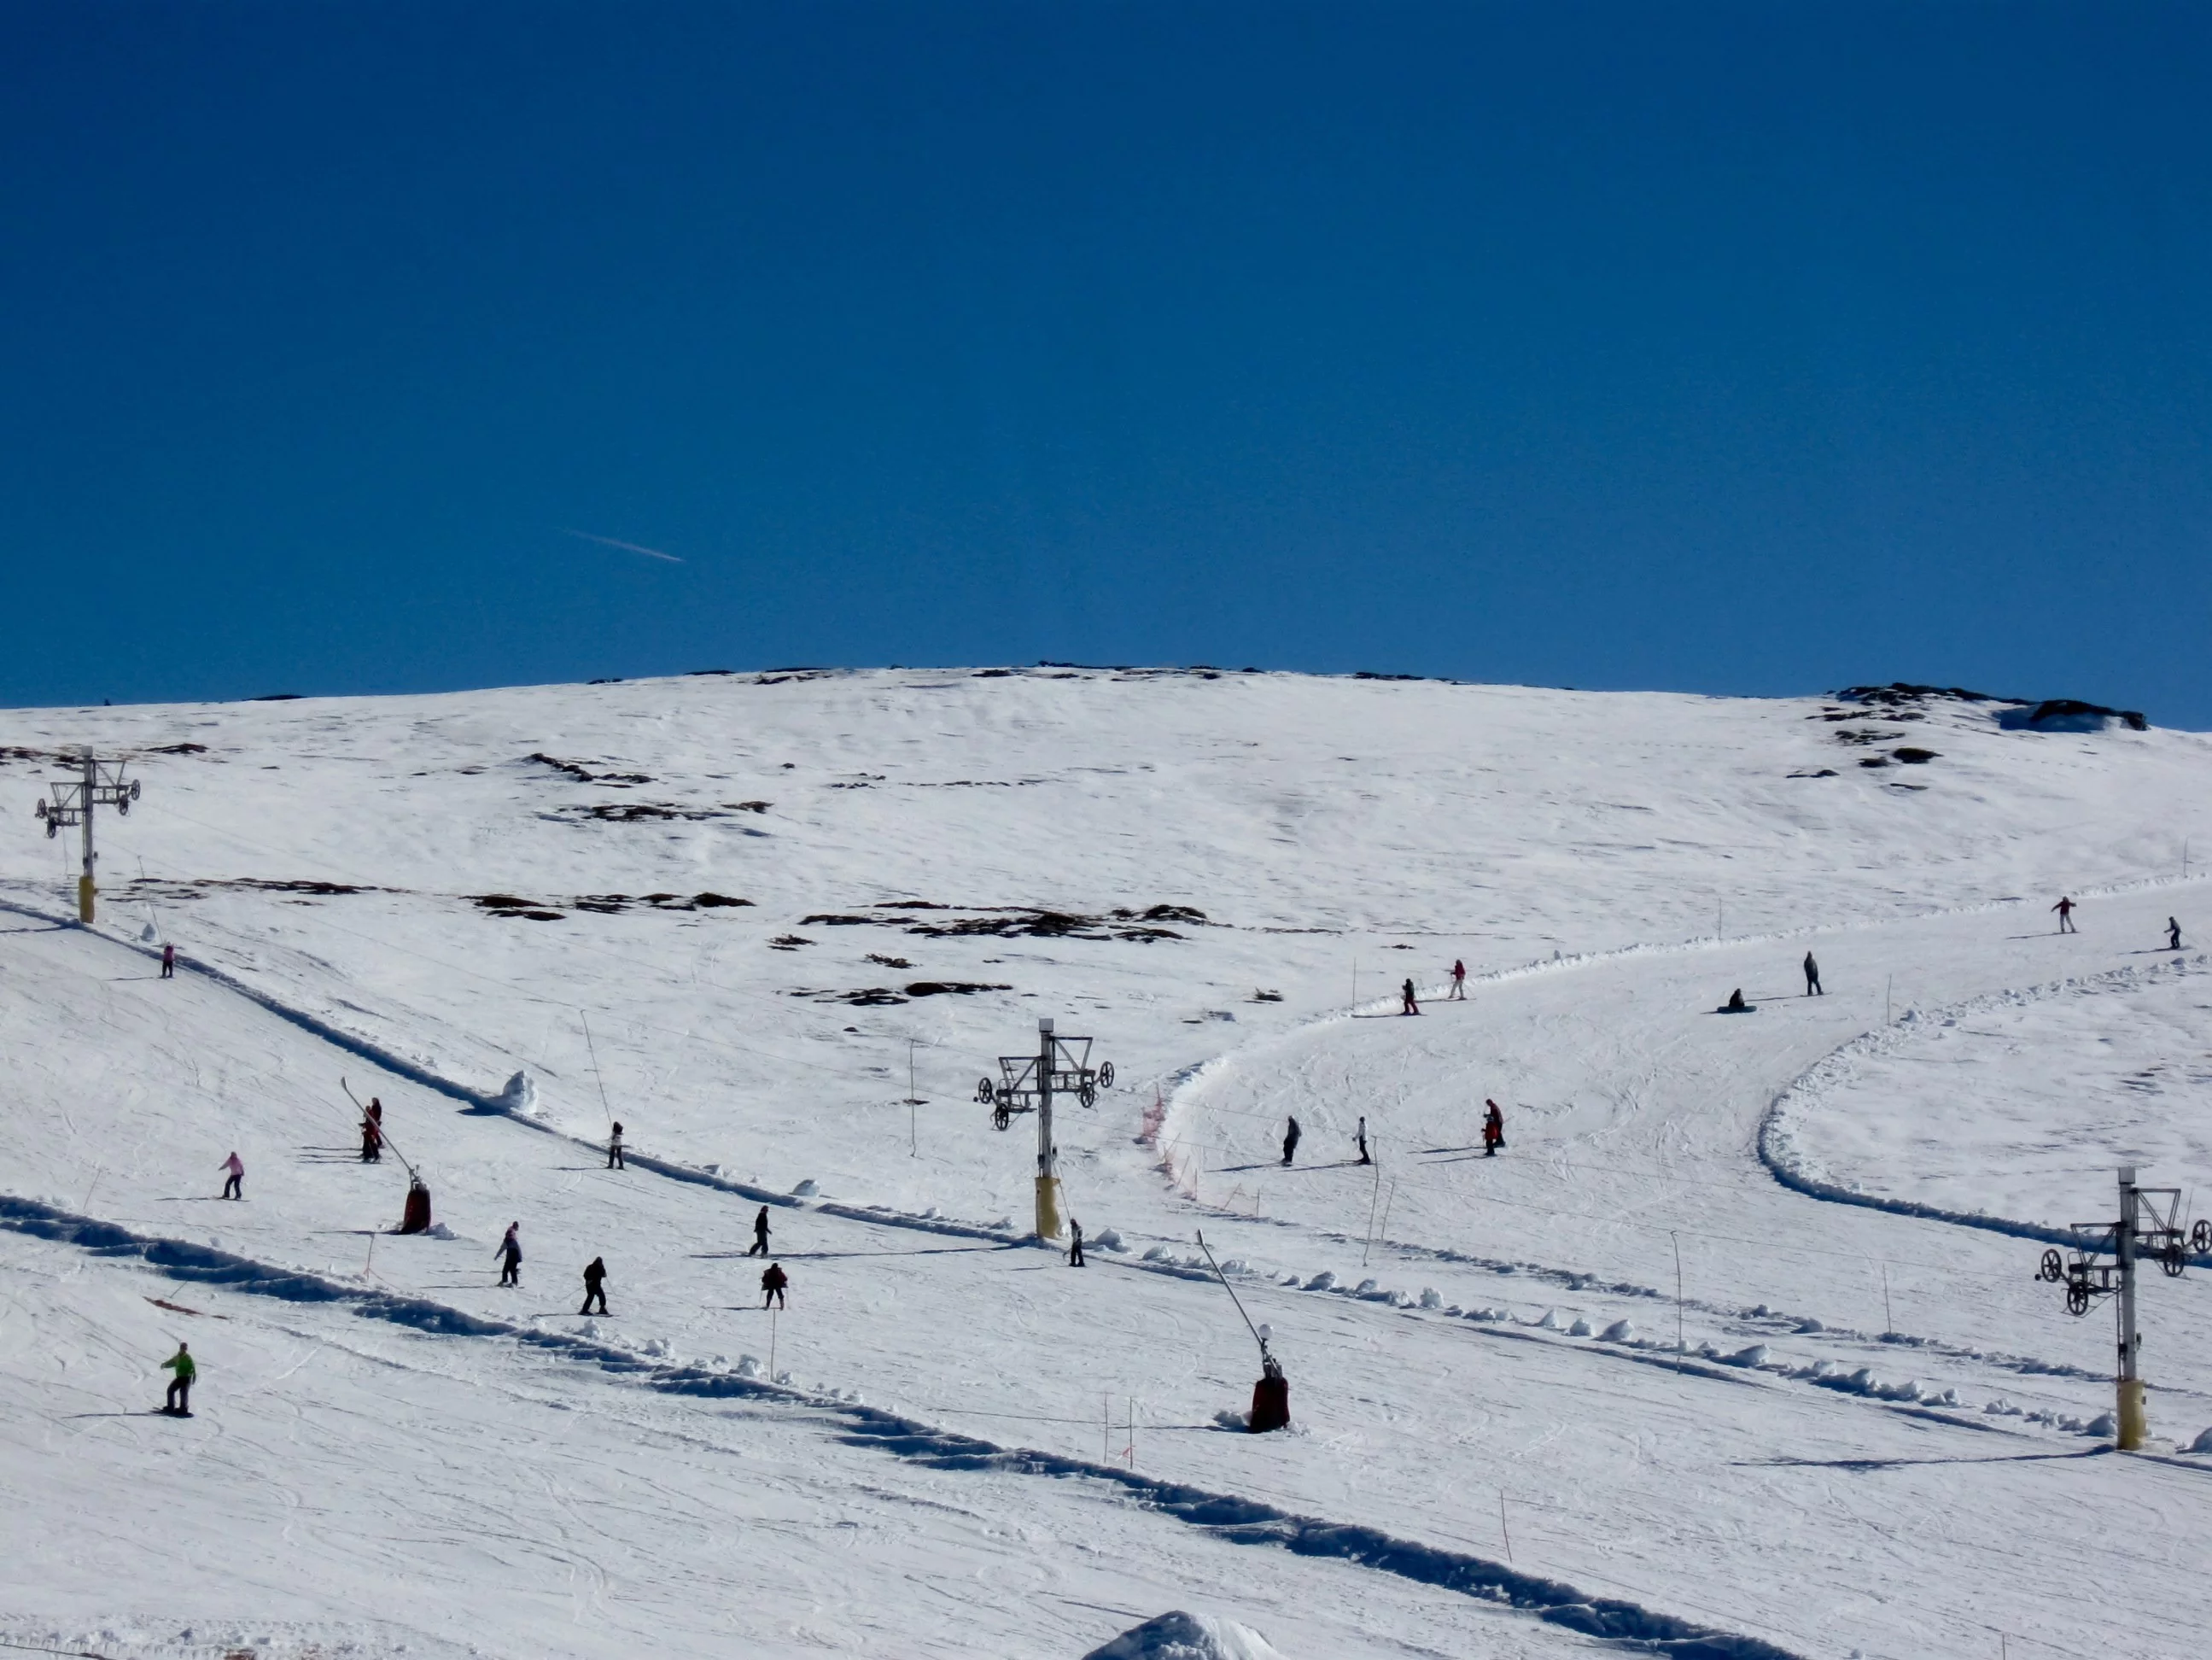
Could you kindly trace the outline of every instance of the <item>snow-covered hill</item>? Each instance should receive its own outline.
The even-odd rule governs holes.
[[[1174,1608],[1257,1628],[1284,1655],[1548,1653],[1609,1638],[1710,1654],[1892,1655],[2183,1651],[2197,1625],[2209,1462],[2097,1456],[2110,1323],[2069,1320],[2015,1233],[2102,1213],[2123,1152],[2189,1186],[2204,1155],[2189,1037],[2201,964],[2156,951],[2170,913],[2195,926],[2184,842],[2212,817],[2208,740],[2075,711],[1913,691],[1763,702],[1241,673],[1041,670],[737,675],[402,699],[13,713],[2,720],[0,1031],[13,1064],[0,1143],[8,1275],[7,1549],[26,1572],[0,1635],[111,1652],[556,1653],[780,1651],[1081,1656]],[[1058,1124],[1069,1204],[1101,1248],[1080,1274],[1025,1243],[1034,1136],[994,1132],[974,1086],[1044,1018],[1096,1039],[1117,1086]],[[102,926],[68,927],[74,851],[31,817],[58,755],[83,743],[127,754],[145,789],[127,818],[102,819]],[[2154,1427],[2185,1447],[2212,1420],[2212,1351],[2195,1273],[2145,1295]],[[444,1237],[392,1238],[404,1177],[354,1160],[343,1079],[384,1100],[393,1143],[431,1182]],[[1293,1433],[1236,1434],[1257,1355],[1193,1238],[1201,1226],[1292,1376]],[[76,1415],[137,1410],[178,1335],[207,1366],[193,1421]],[[763,1202],[793,1292],[769,1335],[745,1248]],[[2081,1520],[2149,1505],[2176,1524],[2106,1547]],[[492,1245],[519,1219],[528,1254],[522,1293],[494,1285]],[[590,1257],[607,1260],[614,1317],[568,1314]],[[1505,1156],[1480,1158],[1474,1123],[1486,1096],[1507,1110]],[[644,1158],[617,1173],[593,1150],[613,1116]],[[211,1199],[231,1149],[248,1164],[247,1204]],[[1978,1227],[1814,1195],[1988,1213]],[[181,978],[151,979],[147,936],[178,944]],[[2080,935],[2049,932],[2058,894],[2081,900]],[[1466,1002],[1436,1001],[1454,958],[1471,971]],[[1971,1040],[1967,1070],[1917,1058]],[[1756,1019],[1709,1012],[1741,985]],[[1801,995],[1810,949],[1828,994]],[[1361,1118],[1379,1163],[1351,1162]]]

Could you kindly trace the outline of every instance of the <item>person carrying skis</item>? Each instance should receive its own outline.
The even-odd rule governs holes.
[[[188,1344],[180,1341],[177,1353],[161,1365],[160,1369],[171,1371],[174,1374],[167,1387],[163,1411],[170,1415],[190,1416],[189,1395],[197,1375],[196,1363],[189,1352]]]
[[[519,1220],[510,1223],[496,1254],[501,1258],[501,1276],[499,1283],[502,1286],[519,1286],[519,1268],[523,1256],[519,1240]]]
[[[1084,1236],[1079,1222],[1071,1216],[1070,1220],[1072,1240],[1068,1265],[1077,1267],[1086,1266],[1084,1248]]]
[[[626,1170],[623,1157],[623,1125],[617,1121],[613,1122],[609,1143],[606,1168],[611,1170]]]
[[[1357,1163],[1362,1165],[1368,1165],[1372,1163],[1366,1138],[1364,1116],[1361,1116],[1358,1119],[1355,1139],[1358,1156]]]
[[[2051,909],[2057,914],[2059,919],[2058,932],[2064,933],[2077,932],[2071,921],[2071,913],[2075,907],[2069,897],[2063,896],[2061,900]]]
[[[1465,1000],[1464,986],[1466,972],[1462,961],[1455,959],[1450,973],[1451,988],[1448,1000]]]
[[[599,1314],[605,1315],[608,1313],[604,1288],[606,1271],[603,1258],[595,1256],[583,1271],[585,1298],[580,1314],[587,1315],[592,1312],[592,1302],[597,1299]]]
[[[1819,968],[1812,951],[1808,951],[1802,965],[1807,982],[1806,995],[1825,994],[1820,983]]]
[[[1494,1100],[1486,1098],[1482,1134],[1486,1157],[1492,1157],[1504,1146],[1502,1110]]]
[[[761,1281],[763,1291],[763,1310],[773,1305],[780,1309],[786,1307],[785,1292],[789,1282],[787,1275],[778,1263],[771,1262],[762,1275]]]
[[[2168,949],[2178,952],[2182,949],[2181,934],[2178,921],[2174,917],[2170,915],[2167,927],[2169,943]]]
[[[1282,1164],[1287,1167],[1292,1164],[1297,1146],[1301,1138],[1300,1128],[1295,1116],[1289,1116],[1283,1142]]]
[[[754,1243],[745,1254],[749,1256],[767,1256],[769,1253],[769,1245],[770,1229],[768,1207],[764,1205],[759,1208],[753,1225]]]
[[[1407,1015],[1419,1015],[1420,1012],[1416,1000],[1413,982],[1409,976],[1403,982],[1401,989],[1402,1004],[1401,1013]]]
[[[176,954],[173,944],[165,942],[162,949],[160,977],[163,979],[174,978]]]
[[[228,1200],[242,1200],[242,1184],[244,1167],[237,1152],[234,1150],[220,1168],[228,1173],[222,1197]]]
[[[382,1144],[381,1121],[383,1111],[380,1098],[373,1097],[364,1111],[362,1127],[362,1162],[380,1162]]]

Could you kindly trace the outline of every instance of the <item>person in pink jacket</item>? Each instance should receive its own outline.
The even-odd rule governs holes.
[[[245,1169],[238,1153],[234,1150],[220,1168],[228,1173],[222,1198],[232,1200],[242,1200],[242,1183]]]

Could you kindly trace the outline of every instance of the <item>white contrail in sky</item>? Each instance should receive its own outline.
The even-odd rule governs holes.
[[[679,556],[658,550],[629,542],[561,526],[561,533],[617,549],[672,562],[687,562]]]

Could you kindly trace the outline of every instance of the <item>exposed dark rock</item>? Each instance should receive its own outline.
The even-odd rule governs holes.
[[[1892,751],[1893,758],[1905,764],[1922,764],[1938,757],[1938,752],[1916,747],[1907,746]]]
[[[887,967],[900,970],[910,970],[914,965],[909,960],[902,958],[872,952],[867,954],[866,960]]]
[[[2089,732],[2101,730],[2115,721],[2138,733],[2147,730],[2147,721],[2140,711],[2124,710],[2071,699],[2052,699],[2036,703],[2031,708],[2008,710],[1999,716],[1999,725],[2009,730],[2033,730],[2048,732]]]
[[[909,996],[918,998],[945,994],[970,994],[981,992],[1011,990],[1011,985],[978,982],[917,981],[906,986],[905,990]]]

